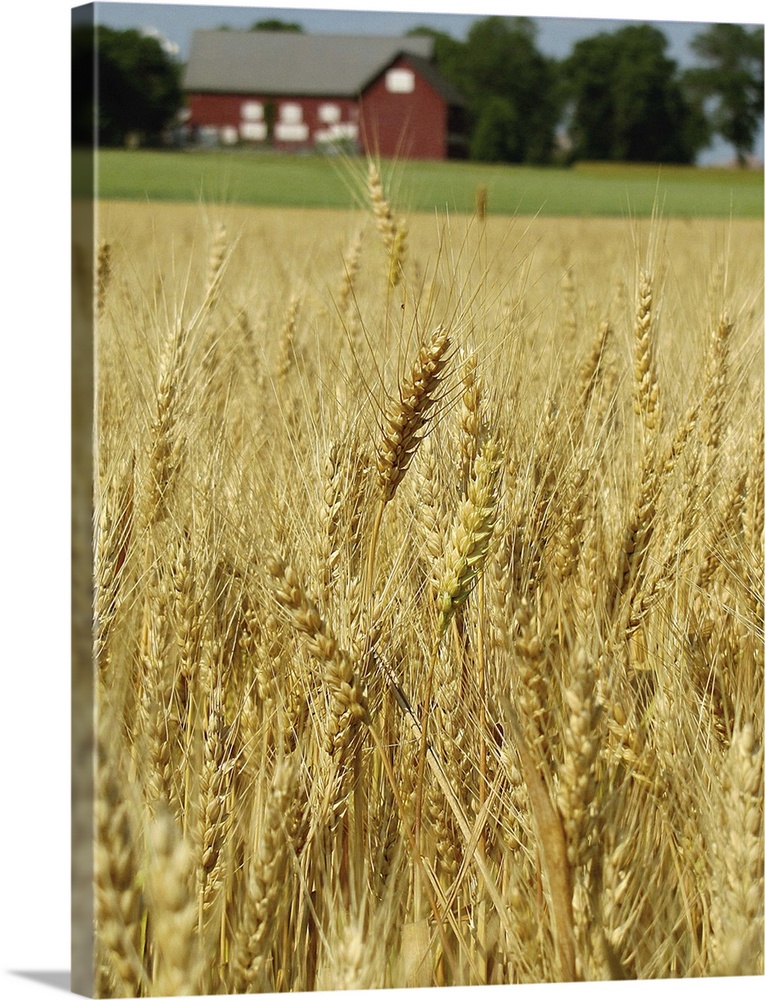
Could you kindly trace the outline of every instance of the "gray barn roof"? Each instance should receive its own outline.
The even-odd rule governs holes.
[[[189,60],[184,79],[184,86],[187,91],[317,96],[326,95],[355,97],[368,82],[400,52],[406,52],[425,60],[432,58],[434,44],[432,38],[425,36],[398,37],[303,34],[265,31],[204,30],[194,32]]]

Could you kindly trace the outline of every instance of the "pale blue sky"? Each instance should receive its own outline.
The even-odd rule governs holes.
[[[549,7],[543,4],[473,4],[472,8],[480,13],[458,13],[471,8],[471,4],[428,3],[424,0],[419,4],[411,4],[412,10],[375,10],[372,4],[357,3],[354,9],[331,9],[331,4],[279,5],[272,7],[254,5],[151,3],[96,3],[101,23],[117,28],[137,26],[153,27],[179,46],[182,58],[187,55],[192,32],[196,29],[216,27],[223,24],[233,28],[248,28],[257,20],[275,17],[299,22],[310,32],[333,33],[402,34],[418,24],[428,24],[457,38],[465,38],[473,21],[500,11],[510,16]],[[533,16],[538,28],[538,45],[548,56],[563,57],[569,52],[576,40],[598,32],[615,30],[627,20],[641,20],[629,15],[630,3],[619,5],[627,13],[618,19],[571,16]],[[708,22],[683,20],[656,20],[668,38],[671,56],[681,63],[687,63],[692,57],[688,46],[691,38]],[[591,6],[570,0],[550,8],[590,11]],[[686,8],[704,10],[704,5],[685,4]],[[665,6],[670,11],[674,8],[671,0]],[[722,8],[718,7],[718,18],[722,17]]]

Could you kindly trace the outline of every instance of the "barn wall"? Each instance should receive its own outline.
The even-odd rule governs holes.
[[[345,138],[353,141],[358,133],[359,112],[357,102],[349,98],[319,97],[272,97],[268,95],[193,93],[187,95],[188,118],[187,124],[193,131],[212,127],[221,131],[221,141],[265,142],[266,106],[272,104],[274,111],[274,124],[273,147],[284,150],[309,148],[322,141],[335,141]]]
[[[411,159],[444,159],[447,154],[447,105],[426,80],[408,65],[405,57],[401,57],[363,92],[361,103],[360,138],[365,152],[387,156],[401,156]],[[390,70],[409,70],[413,75],[413,90],[408,91],[391,92],[388,74]],[[392,86],[396,87],[395,77]]]

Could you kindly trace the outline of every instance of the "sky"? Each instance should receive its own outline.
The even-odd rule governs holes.
[[[187,56],[193,30],[227,25],[233,28],[249,28],[255,21],[272,17],[300,22],[308,32],[336,33],[402,34],[416,25],[426,24],[463,40],[475,21],[494,13],[532,16],[538,27],[537,45],[548,55],[560,58],[567,54],[576,40],[598,32],[615,30],[627,20],[647,19],[641,13],[651,7],[624,0],[620,7],[626,12],[620,19],[588,16],[599,11],[613,13],[613,5],[591,0],[563,0],[531,3],[517,0],[514,4],[426,2],[377,5],[362,1],[350,4],[310,3],[304,5],[282,3],[269,7],[246,4],[235,6],[219,3],[97,3],[100,22],[116,29],[139,25],[154,28],[178,46],[181,59]],[[721,17],[720,6],[677,0],[669,0],[664,4],[654,4],[658,9],[670,11],[670,18],[659,22],[670,43],[670,55],[682,64],[691,61],[690,39],[704,26],[703,11],[713,12],[716,19]],[[746,4],[739,4],[743,16],[732,20],[746,19]],[[537,16],[545,11],[560,12],[557,16]],[[736,0],[724,9],[736,10]],[[691,20],[683,12],[696,18],[702,13],[702,19]]]
[[[497,13],[531,16],[537,26],[537,45],[544,54],[559,59],[570,53],[576,41],[603,31],[614,32],[628,20],[651,20],[663,31],[668,41],[668,54],[682,67],[693,63],[690,41],[708,22],[723,19],[745,23],[758,20],[750,0],[731,0],[723,6],[702,0],[692,4],[689,0],[642,1],[622,0],[620,19],[601,17],[604,13],[613,14],[613,5],[597,0],[517,0],[510,4],[453,2],[428,0],[385,4],[359,0],[296,4],[281,3],[265,8],[252,4],[233,6],[221,3],[96,3],[99,22],[115,29],[138,28],[158,34],[181,60],[187,59],[194,30],[223,26],[248,29],[255,21],[270,18],[300,22],[308,33],[359,33],[400,35],[423,23],[463,40],[476,20]],[[700,154],[701,164],[724,162],[732,158],[732,148],[719,140]],[[761,131],[755,151],[756,157],[763,158],[763,140]]]

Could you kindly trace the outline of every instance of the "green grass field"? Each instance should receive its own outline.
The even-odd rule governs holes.
[[[758,217],[763,215],[763,172],[636,165],[580,164],[573,169],[517,167],[451,162],[411,162],[390,165],[396,203],[402,211],[473,211],[477,186],[486,186],[489,212],[496,214],[590,216],[594,215],[649,216],[656,206],[664,217]],[[97,157],[97,196],[106,199],[224,203],[344,208],[352,204],[365,171],[364,161],[332,159],[320,156],[259,154],[239,151],[213,152],[172,152],[104,150]],[[75,162],[75,179],[80,175]]]

